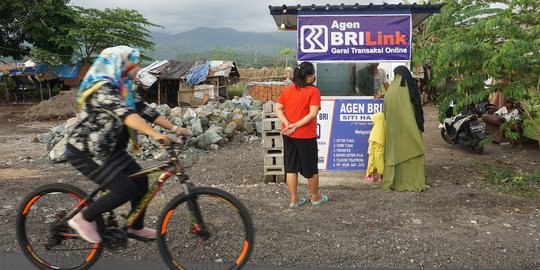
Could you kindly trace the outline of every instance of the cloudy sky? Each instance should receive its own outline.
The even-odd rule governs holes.
[[[90,8],[96,8],[100,9],[117,7],[129,9],[135,9],[151,22],[166,27],[163,29],[149,29],[149,30],[169,33],[174,34],[200,27],[230,27],[240,31],[257,32],[270,32],[275,31],[276,27],[271,15],[270,17],[268,6],[280,6],[284,4],[296,6],[297,4],[306,5],[317,4],[315,5],[336,4],[341,4],[343,1],[314,0],[306,1],[298,0],[294,1],[288,0],[171,0],[149,0],[151,1],[140,0],[72,0],[70,4]],[[375,4],[382,4],[382,1],[357,0],[352,2],[345,2],[345,4],[368,4],[372,2]],[[387,3],[397,3],[400,1],[390,0],[386,0]]]

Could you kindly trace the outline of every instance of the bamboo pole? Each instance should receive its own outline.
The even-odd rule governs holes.
[[[7,78],[7,76],[5,76],[4,79],[5,83],[5,87],[6,93],[5,92],[7,102],[10,102],[10,96],[8,83]]]
[[[39,88],[40,92],[41,101],[43,101],[43,91],[42,87],[41,80],[38,79],[39,84]]]
[[[160,84],[161,86],[160,79],[158,79],[158,96],[157,101],[158,105],[161,105],[161,89]]]

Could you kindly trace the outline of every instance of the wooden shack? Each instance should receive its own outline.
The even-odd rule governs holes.
[[[155,102],[158,104],[167,104],[170,106],[197,106],[204,103],[208,100],[216,99],[228,99],[227,88],[231,83],[238,81],[240,76],[234,62],[230,61],[156,61],[147,68],[143,68],[137,77],[147,77],[149,74],[155,77],[155,81],[147,78],[147,91],[141,90],[140,91],[148,102]],[[194,81],[191,75],[195,70],[202,71]],[[200,68],[204,65],[203,69]]]

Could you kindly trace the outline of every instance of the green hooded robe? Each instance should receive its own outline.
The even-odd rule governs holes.
[[[384,112],[386,123],[385,150],[385,165],[383,181],[381,185],[384,190],[409,191],[418,192],[425,190],[425,173],[424,169],[425,161],[425,148],[421,132],[416,123],[413,105],[410,100],[409,91],[408,87],[399,85],[402,79],[402,75],[396,74],[396,75],[384,98]]]

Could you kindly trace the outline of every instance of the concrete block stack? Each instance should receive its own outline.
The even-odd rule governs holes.
[[[265,152],[264,159],[264,168],[265,182],[284,182],[285,180],[283,153],[283,144],[282,137],[280,133],[282,124],[274,110],[275,102],[267,102],[263,104],[262,120],[263,132],[262,134],[263,148]]]

